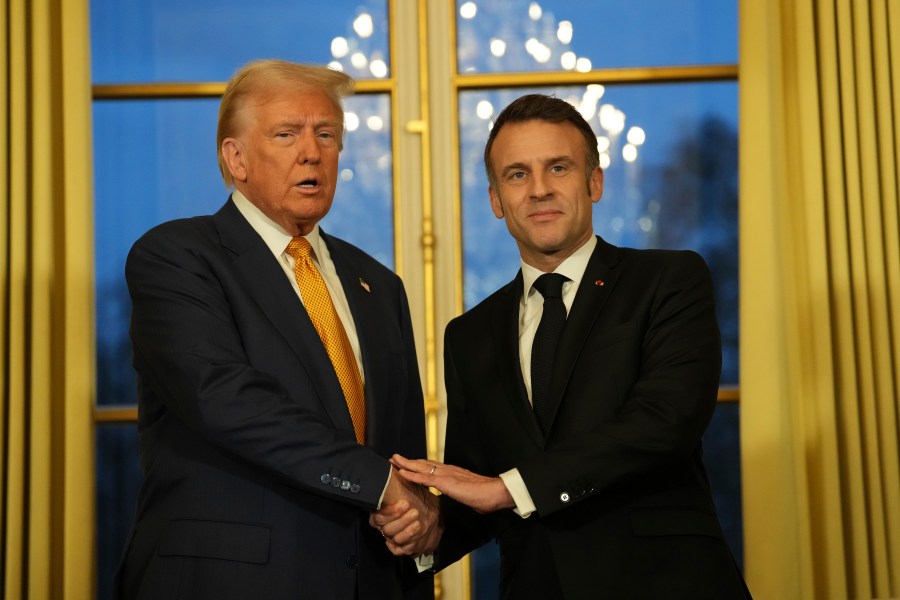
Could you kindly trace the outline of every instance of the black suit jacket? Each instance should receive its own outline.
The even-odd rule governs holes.
[[[139,424],[143,480],[134,524],[116,579],[121,598],[247,599],[268,598],[400,599],[433,597],[431,581],[418,577],[412,561],[391,556],[378,532],[367,525],[368,512],[374,510],[390,473],[386,458],[396,451],[417,457],[425,454],[423,402],[407,301],[400,278],[357,248],[323,233],[350,305],[361,346],[367,405],[367,446],[358,446],[341,388],[323,345],[287,277],[263,241],[230,201],[213,216],[172,221],[152,229],[135,244],[127,260],[126,276],[132,300],[133,362],[139,378]]]
[[[439,569],[496,535],[501,551],[501,594],[507,598],[534,597],[723,600],[749,597],[721,533],[701,458],[701,438],[715,408],[721,361],[721,350],[710,274],[703,260],[693,252],[643,251],[613,247],[599,238],[563,329],[551,382],[552,424],[542,432],[528,401],[518,360],[518,316],[523,287],[521,275],[452,323],[446,329],[445,355],[448,407],[445,461],[491,476],[518,467],[538,511],[525,520],[507,510],[485,517],[443,497],[446,529],[438,554]]]

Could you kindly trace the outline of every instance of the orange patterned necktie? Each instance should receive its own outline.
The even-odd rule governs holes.
[[[357,441],[360,445],[365,445],[366,411],[364,390],[357,362],[346,332],[337,314],[322,276],[311,260],[311,245],[304,237],[294,237],[285,251],[295,259],[294,274],[300,290],[304,305],[333,365],[345,397],[353,424]]]

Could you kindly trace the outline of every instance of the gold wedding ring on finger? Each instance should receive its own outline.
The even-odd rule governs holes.
[[[433,465],[429,473],[429,475],[433,475],[435,473],[437,466],[435,465]]]

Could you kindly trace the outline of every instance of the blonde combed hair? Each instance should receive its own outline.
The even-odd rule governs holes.
[[[235,184],[222,154],[222,145],[225,138],[237,136],[246,124],[242,122],[248,104],[253,101],[265,101],[266,97],[283,90],[300,91],[320,91],[330,99],[336,108],[341,125],[339,148],[343,148],[343,122],[344,116],[342,100],[353,93],[353,79],[344,73],[323,66],[307,65],[274,59],[251,61],[239,69],[228,83],[222,97],[219,110],[217,132],[217,159],[224,182],[229,188]]]

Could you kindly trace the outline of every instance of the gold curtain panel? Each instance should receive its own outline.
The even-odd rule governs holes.
[[[754,597],[811,599],[887,598],[900,596],[900,423],[897,412],[900,377],[900,227],[898,212],[898,176],[900,165],[900,6],[896,0],[758,0],[741,2],[740,23],[740,193],[742,445],[746,572]]]
[[[93,598],[94,507],[93,412],[94,386],[92,148],[87,0],[9,0],[0,11],[0,27],[3,31],[0,96],[6,118],[0,121],[0,164],[4,209],[0,214],[0,263],[4,292],[0,294],[3,406],[0,410],[0,509],[2,517],[3,598]]]

